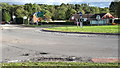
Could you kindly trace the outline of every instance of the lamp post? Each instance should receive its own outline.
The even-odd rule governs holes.
[[[17,17],[13,15],[12,17],[13,19],[13,23],[14,22],[16,21],[14,19]]]
[[[25,25],[24,20],[27,19],[27,16],[24,16],[23,19],[23,25],[24,23]]]

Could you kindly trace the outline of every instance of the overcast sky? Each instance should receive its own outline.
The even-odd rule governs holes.
[[[0,2],[21,2],[30,3],[41,2],[45,2],[43,3],[47,2],[45,3],[54,2],[64,3],[75,2],[110,2],[114,0],[0,0]]]

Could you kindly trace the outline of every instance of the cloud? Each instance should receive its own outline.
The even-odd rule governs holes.
[[[114,0],[112,0],[82,0],[85,2],[110,2]]]

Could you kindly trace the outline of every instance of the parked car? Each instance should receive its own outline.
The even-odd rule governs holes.
[[[1,24],[5,24],[7,22],[3,21],[0,23]]]

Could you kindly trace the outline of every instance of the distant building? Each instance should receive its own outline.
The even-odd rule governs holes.
[[[114,17],[109,13],[103,13],[99,14],[95,14],[89,18],[92,19],[97,19],[95,18],[99,15],[101,19],[113,19]]]
[[[78,19],[80,19],[80,15],[78,14],[73,14],[70,18],[71,21],[77,22]],[[94,14],[84,14],[83,13],[82,18],[84,21],[89,21],[90,19],[90,17]]]
[[[107,24],[115,22],[114,21],[114,17],[109,13],[103,13],[99,14],[94,14],[94,15],[90,17],[90,24]],[[97,19],[97,16],[101,17],[99,18],[101,19]]]
[[[83,14],[82,18],[85,23],[86,21],[91,23],[89,24],[107,24],[115,22],[114,21],[114,16],[112,14],[108,13],[103,13],[99,14]],[[78,19],[80,19],[80,15],[78,14],[74,14],[70,17],[70,21],[77,22],[78,22]],[[99,17],[99,19],[95,19],[98,17]]]
[[[37,13],[33,13],[30,17],[30,22],[33,23],[37,23],[43,21],[41,20],[51,21],[51,20],[50,16],[45,15],[44,12],[35,12]]]

